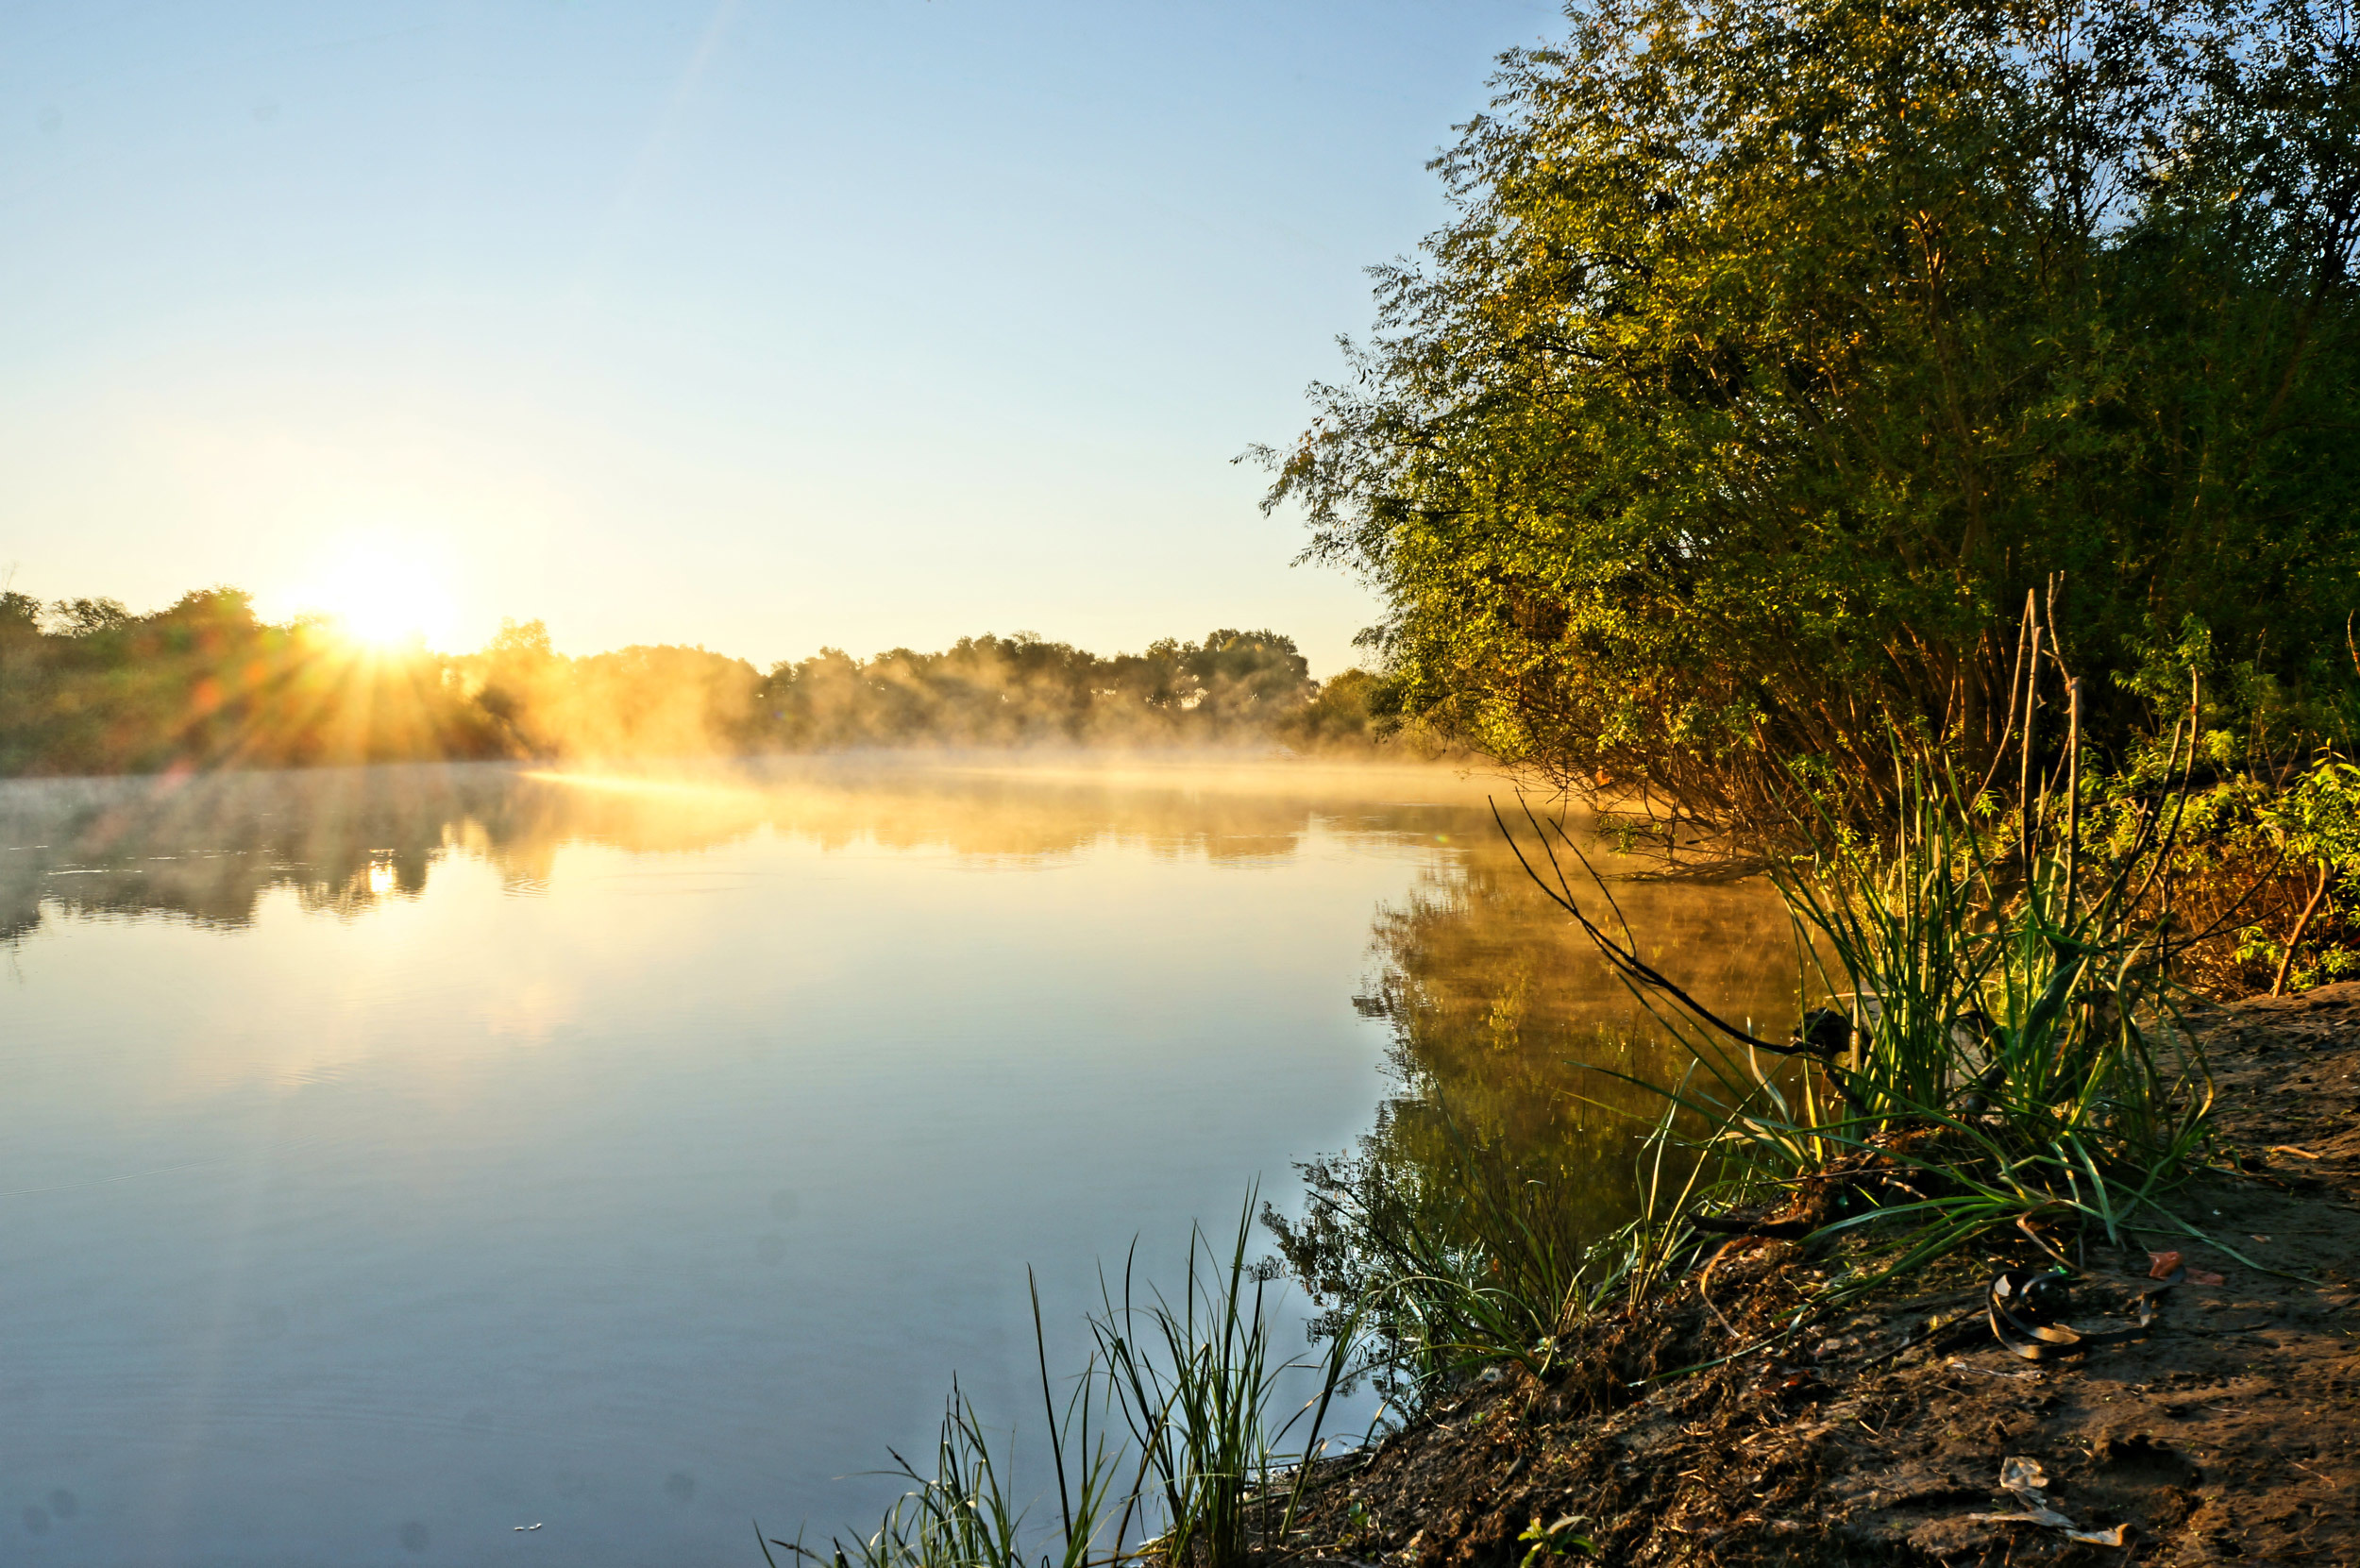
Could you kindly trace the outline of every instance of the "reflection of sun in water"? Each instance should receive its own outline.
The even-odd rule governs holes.
[[[307,606],[331,615],[353,640],[375,646],[392,646],[417,640],[436,645],[448,639],[455,620],[455,608],[442,574],[420,548],[391,539],[374,539],[349,547],[331,560],[303,596]]]

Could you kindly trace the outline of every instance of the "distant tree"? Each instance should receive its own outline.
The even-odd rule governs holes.
[[[590,756],[677,757],[740,750],[750,736],[761,678],[750,664],[699,648],[636,645],[569,662],[563,694],[554,711],[541,716],[541,728],[564,753]]]
[[[966,637],[937,654],[895,648],[864,663],[835,649],[773,667],[756,697],[761,727],[769,743],[795,749],[920,744],[1015,746],[1049,743],[1129,745],[1275,738],[1286,717],[1300,711],[1316,687],[1291,640],[1275,632],[1215,631],[1201,643],[1159,639],[1140,653],[1104,657],[1028,632]]]
[[[1381,738],[1378,714],[1373,705],[1383,686],[1379,677],[1367,670],[1354,666],[1320,683],[1316,695],[1303,709],[1289,731],[1290,739],[1311,750],[1366,746]]]
[[[1458,216],[1379,280],[1379,330],[1277,468],[1270,499],[1308,509],[1313,555],[1363,572],[1388,603],[1377,644],[1400,710],[1596,795],[1644,795],[1711,819],[1745,819],[1783,785],[1783,758],[1823,757],[1841,777],[1882,778],[1888,720],[1946,739],[1980,764],[2001,735],[2024,597],[2050,592],[2099,745],[2121,748],[2154,720],[2140,674],[2201,642],[2261,700],[2333,716],[2352,687],[2344,627],[2360,603],[2360,351],[2352,261],[2360,229],[2360,59],[2350,10],[2310,0],[2200,4],[2180,0],[1592,0],[1561,45],[1506,56],[1494,105],[1440,161]]]
[[[560,657],[554,652],[548,628],[542,620],[520,621],[503,617],[497,632],[474,661],[474,697],[479,705],[509,733],[513,745],[528,752],[541,749],[542,739],[529,730],[528,713],[545,704],[544,689]]]
[[[773,741],[789,749],[826,749],[856,745],[873,740],[867,720],[867,684],[862,665],[840,649],[826,647],[803,661],[774,666],[760,695]]]
[[[126,606],[116,599],[83,599],[57,601],[51,608],[48,618],[62,634],[78,637],[95,635],[126,629],[134,618]]]
[[[485,656],[497,661],[505,661],[527,666],[546,665],[556,658],[548,626],[541,619],[523,621],[503,617],[497,632],[485,648]]]
[[[1208,633],[1202,643],[1184,647],[1177,659],[1181,668],[1194,683],[1195,704],[1209,717],[1268,720],[1305,705],[1315,690],[1306,663],[1290,638],[1266,629],[1250,632],[1224,628]]]
[[[436,656],[365,654],[316,623],[264,623],[244,591],[218,586],[188,593],[162,610],[137,615],[111,599],[76,599],[42,608],[26,595],[0,595],[0,773],[94,773],[231,767],[263,767],[479,755],[497,746],[483,715],[448,681],[447,664]]]

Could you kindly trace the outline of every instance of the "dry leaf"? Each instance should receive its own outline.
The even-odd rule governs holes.
[[[2004,1491],[2019,1494],[2028,1492],[2038,1494],[2049,1482],[2041,1464],[2037,1459],[2024,1457],[2010,1457],[2003,1458],[1998,1483]]]

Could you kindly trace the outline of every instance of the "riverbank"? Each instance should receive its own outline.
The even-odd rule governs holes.
[[[2185,1278],[2161,1293],[2145,1335],[2033,1362],[1999,1343],[1984,1308],[1995,1272],[2048,1265],[2031,1238],[1977,1249],[1765,1349],[1747,1350],[1792,1318],[1822,1273],[1795,1242],[1745,1239],[1724,1249],[1712,1267],[1658,1293],[1636,1316],[1600,1321],[1573,1355],[1542,1378],[1515,1366],[1431,1405],[1412,1426],[1323,1475],[1305,1526],[1328,1560],[1444,1568],[1600,1560],[1621,1564],[2360,1562],[2360,983],[2255,1000],[2197,1016],[2219,1088],[2216,1124],[2225,1169],[2199,1179],[2176,1202],[2214,1242],[2144,1229],[2124,1254],[2091,1252],[2067,1321],[2092,1331],[2132,1324],[2140,1290],[2179,1253]]]

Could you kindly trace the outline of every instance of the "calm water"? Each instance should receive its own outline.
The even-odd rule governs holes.
[[[1484,1127],[1588,1156],[1610,1210],[1623,1134],[1566,1092],[1570,1062],[1627,1025],[1628,1004],[1516,879],[1479,804],[1486,785],[1443,770],[860,760],[662,780],[468,767],[0,786],[0,1071],[8,1086],[0,1205],[0,1561],[69,1564],[750,1563],[752,1516],[777,1535],[874,1519],[886,1445],[922,1452],[953,1372],[986,1412],[1018,1423],[1035,1394],[1024,1265],[1040,1277],[1054,1365],[1077,1365],[1095,1265],[1138,1239],[1145,1273],[1173,1273],[1191,1220],[1231,1223],[1251,1182],[1291,1207],[1293,1162],[1354,1144],[1392,1097],[1448,1094]],[[1631,887],[1625,906],[1714,997],[1747,1010],[1792,1007],[1781,922],[1745,890]]]

